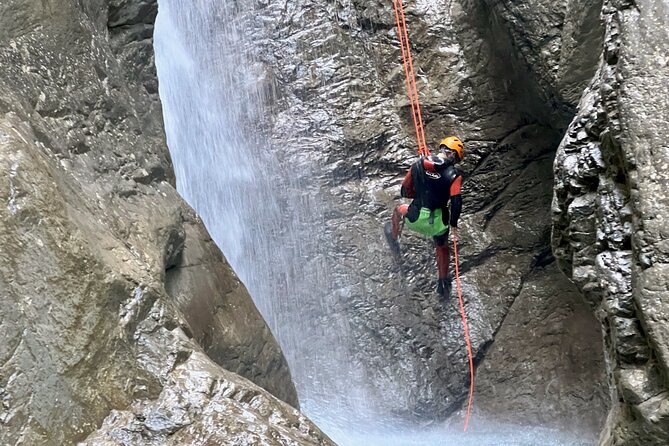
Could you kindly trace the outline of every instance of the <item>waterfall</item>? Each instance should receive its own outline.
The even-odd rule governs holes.
[[[266,134],[266,108],[272,100],[272,86],[262,80],[265,74],[253,58],[254,48],[243,30],[243,2],[219,2],[215,0],[160,0],[155,36],[156,61],[168,143],[174,165],[179,193],[197,210],[215,241],[247,288],[281,346],[290,366],[303,410],[317,421],[321,416],[340,418],[340,423],[346,424],[351,412],[361,416],[371,402],[364,388],[355,388],[365,370],[349,361],[347,348],[342,340],[347,336],[347,321],[334,321],[327,315],[335,297],[328,293],[330,280],[319,241],[323,218],[317,190],[309,179],[313,172],[308,164],[287,167],[280,147],[271,147]]]
[[[271,74],[258,62],[255,43],[248,31],[249,27],[263,26],[262,21],[248,15],[252,1],[182,0],[160,0],[155,33],[156,62],[168,144],[173,161],[179,192],[199,213],[213,238],[247,288],[278,341],[289,363],[303,411],[340,445],[433,445],[454,442],[465,445],[500,444],[577,444],[552,431],[518,431],[515,427],[478,423],[475,416],[472,426],[478,432],[465,438],[437,426],[417,428],[384,414],[378,394],[370,391],[364,385],[377,374],[351,358],[356,339],[351,339],[348,320],[332,316],[346,289],[333,290],[328,264],[330,253],[324,252],[324,211],[315,177],[319,174],[309,154],[288,153],[272,142],[269,134],[275,91]],[[389,390],[389,396],[401,393]]]

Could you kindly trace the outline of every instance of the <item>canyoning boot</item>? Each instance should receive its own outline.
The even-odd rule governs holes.
[[[450,276],[445,277],[447,278],[438,279],[437,286],[437,294],[443,298],[447,303],[450,299],[450,295],[452,290],[452,281]]]
[[[386,238],[392,253],[396,256],[399,256],[400,252],[400,248],[398,239],[393,236],[392,223],[388,221],[384,226],[384,234]]]

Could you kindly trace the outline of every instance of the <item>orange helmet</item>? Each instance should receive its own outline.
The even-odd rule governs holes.
[[[458,137],[454,136],[448,136],[441,141],[439,145],[439,149],[445,148],[453,151],[458,154],[459,160],[463,160],[464,150],[464,145],[462,141]]]

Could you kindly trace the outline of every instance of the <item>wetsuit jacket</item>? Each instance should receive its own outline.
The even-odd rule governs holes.
[[[431,210],[442,209],[442,217],[443,223],[456,228],[462,207],[461,188],[462,180],[462,172],[452,164],[448,164],[437,171],[433,164],[421,157],[412,166],[407,173],[402,183],[401,196],[413,199],[406,216],[412,222],[417,219],[421,208],[425,207]],[[448,205],[450,199],[451,206],[450,219]]]

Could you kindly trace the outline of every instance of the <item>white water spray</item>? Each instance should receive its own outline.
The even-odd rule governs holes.
[[[308,182],[311,175],[309,165],[286,171],[279,159],[286,155],[267,143],[263,127],[266,123],[265,106],[273,100],[271,87],[263,78],[263,68],[253,59],[253,48],[243,30],[242,2],[161,0],[155,35],[156,56],[168,143],[174,164],[179,191],[201,216],[212,236],[246,286],[280,344],[289,363],[303,409],[317,420],[322,416],[336,418],[341,425],[349,424],[352,413],[359,417],[373,410],[374,405],[363,386],[365,370],[361,365],[351,363],[345,341],[348,321],[329,318],[335,296],[328,292],[330,281],[319,241],[323,217],[318,201],[318,189]],[[376,418],[376,413],[369,413],[367,419]]]

